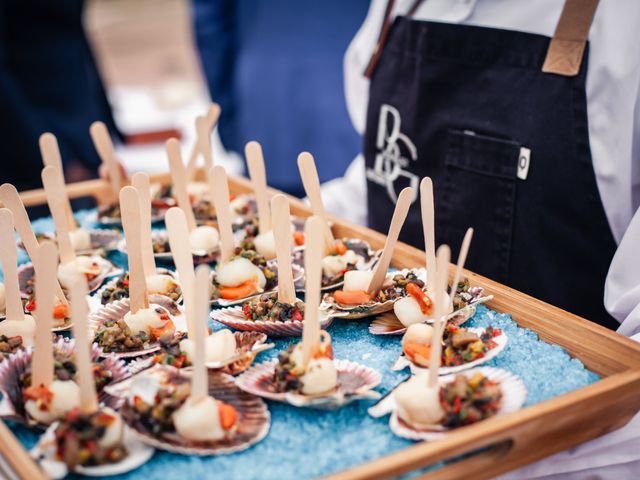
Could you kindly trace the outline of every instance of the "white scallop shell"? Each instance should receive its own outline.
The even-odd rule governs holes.
[[[495,347],[487,351],[483,357],[462,365],[445,367],[439,367],[439,375],[446,375],[453,374],[479,366],[493,359],[503,351],[507,343],[508,338],[504,332],[492,339],[497,343]],[[426,372],[430,369],[419,366],[414,363],[407,357],[403,354],[401,354],[391,368],[392,371],[399,371],[409,367],[413,374]],[[479,328],[469,328],[468,330],[479,335],[483,333],[485,329]]]
[[[297,407],[304,407],[320,409],[336,409],[354,401],[364,399],[376,399],[380,397],[379,393],[372,390],[381,382],[381,375],[371,368],[348,360],[333,360],[338,374],[338,383],[336,391],[327,394],[310,396],[297,393],[286,393],[276,392],[273,386],[273,376],[278,359],[274,359],[270,361],[255,365],[241,375],[236,380],[236,385],[245,391],[272,400],[287,403]]]
[[[73,471],[78,474],[93,477],[121,475],[136,469],[150,460],[156,450],[135,437],[129,427],[125,425],[123,433],[123,444],[128,454],[120,462],[96,466],[77,466]],[[36,460],[48,476],[53,479],[63,479],[68,473],[68,468],[62,461],[55,459],[55,431],[59,423],[57,422],[50,426],[40,438],[29,454]]]
[[[92,338],[103,323],[109,320],[121,320],[130,310],[130,300],[127,298],[104,305],[95,312],[89,315],[88,322],[89,334]],[[172,320],[176,329],[176,334],[186,331],[186,319],[184,314],[173,301],[166,297],[159,295],[149,295],[150,303],[154,303],[164,307],[170,312]],[[147,355],[157,351],[161,348],[159,342],[151,342],[142,350],[126,352],[110,352],[109,355],[114,355],[119,358],[132,358]]]
[[[222,309],[216,309],[211,311],[210,316],[212,319],[226,326],[236,330],[251,332],[261,332],[273,337],[301,336],[303,328],[303,321],[296,321],[292,320],[284,321],[269,321],[259,320],[255,321],[247,320],[243,314],[241,305]],[[340,317],[340,311],[330,315],[326,312],[320,312],[320,328],[325,329],[331,325],[334,317]]]
[[[372,302],[365,305],[349,306],[336,303],[333,299],[332,293],[330,291],[321,302],[320,309],[332,312],[339,311],[348,313],[342,318],[352,320],[361,319],[387,312],[393,309],[394,304],[400,297],[393,300],[389,300],[385,302]],[[410,272],[414,272],[421,281],[426,281],[427,270],[423,268],[415,268],[411,269],[404,269],[387,273],[387,278],[391,278],[397,274],[401,274],[405,275]]]
[[[486,367],[481,367],[459,373],[470,378],[474,373],[479,372],[488,378],[499,383],[501,388],[502,394],[501,406],[496,415],[502,415],[515,412],[521,408],[525,401],[527,396],[527,391],[525,386],[520,378],[508,371],[501,369]],[[389,404],[392,411],[386,413],[391,413],[389,425],[393,433],[400,437],[416,441],[427,440],[436,440],[444,437],[448,431],[459,429],[449,429],[439,425],[434,425],[427,429],[416,429],[410,426],[398,418],[396,411],[397,407],[393,399],[393,395],[390,395]],[[454,375],[448,375],[439,377],[440,385],[454,380]]]

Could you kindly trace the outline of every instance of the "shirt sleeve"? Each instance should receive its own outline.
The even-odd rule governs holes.
[[[324,205],[327,212],[340,217],[350,222],[362,225],[366,225],[367,219],[367,205],[365,172],[364,159],[361,153],[352,162],[349,166],[344,176],[330,181],[323,184],[321,190]]]

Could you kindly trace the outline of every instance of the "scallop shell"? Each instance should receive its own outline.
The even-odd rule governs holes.
[[[111,320],[117,321],[123,318],[125,314],[130,311],[130,300],[127,298],[103,306],[95,312],[89,315],[88,321],[89,333],[92,337],[104,322]],[[176,329],[176,335],[186,331],[186,320],[182,311],[178,308],[177,304],[168,298],[160,295],[151,295],[149,298],[150,304],[156,304],[166,308],[170,313]],[[143,356],[157,351],[161,348],[159,342],[150,342],[144,350],[125,352],[111,352],[107,355],[112,355],[123,359]]]
[[[325,310],[331,312],[347,312],[342,318],[349,320],[361,319],[387,312],[393,309],[394,304],[400,297],[396,299],[383,302],[373,302],[367,305],[349,306],[339,304],[334,302],[332,294],[328,293],[320,305],[321,310]],[[422,268],[415,268],[411,269],[405,269],[398,271],[387,272],[387,278],[392,277],[398,274],[406,274],[412,271],[416,274],[418,278],[424,281],[426,280],[426,269]]]
[[[73,471],[78,474],[93,477],[121,475],[136,469],[149,461],[155,452],[154,448],[137,439],[126,425],[123,431],[122,442],[128,454],[120,462],[96,466],[77,466]],[[59,423],[57,422],[50,426],[40,438],[37,444],[30,453],[47,475],[53,479],[63,479],[68,473],[68,469],[64,462],[55,459],[55,431]]]
[[[121,232],[111,229],[89,229],[91,247],[88,249],[79,250],[75,252],[78,255],[97,255],[116,249],[119,240],[121,236]],[[51,233],[44,233],[50,240],[55,241],[55,234]],[[19,241],[17,245],[21,250],[26,250],[23,241]]]
[[[246,319],[242,311],[242,307],[237,306],[215,310],[211,310],[210,317],[214,320],[233,329],[248,332],[261,332],[273,337],[278,337],[301,336],[303,328],[303,321],[296,321],[292,320],[284,321],[266,321],[262,320],[252,321]],[[331,325],[334,317],[340,317],[339,313],[332,315],[327,312],[320,312],[320,328],[325,329]]]
[[[228,307],[242,304],[266,294],[273,294],[277,293],[278,288],[277,284],[273,289],[269,290],[236,300],[227,300],[219,298],[211,300],[211,304],[218,307]],[[298,265],[292,264],[293,279],[294,283],[304,277],[304,269]],[[267,262],[267,266],[273,270],[277,269],[277,260],[272,260]],[[210,282],[213,283],[215,279],[215,270],[211,272]]]
[[[357,244],[357,253],[364,259],[356,264],[356,270],[365,271],[373,269],[373,268],[378,261],[382,253],[382,250],[373,250],[368,242],[361,239],[353,238],[344,238],[340,240],[344,240]],[[293,258],[293,262],[301,266],[304,266],[304,247],[299,247],[294,250]],[[344,285],[344,281],[328,285],[323,285],[321,289],[323,291],[329,291],[337,289]],[[296,284],[296,291],[304,292],[305,286],[304,279],[300,279]]]
[[[336,391],[329,394],[314,396],[309,396],[296,393],[284,393],[276,392],[273,385],[273,377],[277,358],[273,360],[256,365],[251,368],[237,378],[236,385],[245,391],[272,400],[287,403],[297,407],[304,407],[329,410],[339,408],[353,401],[364,399],[376,399],[380,397],[379,393],[372,390],[381,382],[381,375],[376,371],[366,366],[347,360],[333,360],[338,376],[338,385]]]
[[[101,273],[88,283],[89,294],[95,292],[107,278],[122,273],[122,269],[118,267],[110,261],[102,257],[93,255],[91,258],[99,264]],[[32,263],[24,263],[18,267],[18,276],[20,291],[24,298],[28,298],[27,285],[28,281],[34,277],[35,271]]]
[[[235,407],[238,413],[237,428],[229,437],[218,441],[199,442],[185,439],[176,433],[163,433],[156,435],[146,429],[142,423],[136,420],[129,403],[125,402],[121,410],[121,416],[140,440],[159,449],[179,454],[207,456],[229,454],[243,451],[262,440],[268,433],[270,426],[270,414],[264,401],[260,398],[242,391],[235,384],[234,378],[226,374],[209,372],[209,395]]]
[[[15,353],[0,364],[0,417],[16,420],[31,426],[40,427],[44,426],[26,417],[20,384],[20,378],[27,370],[31,363],[34,348],[28,348]],[[123,361],[112,355],[104,355],[101,349],[97,344],[93,344],[91,348],[92,361],[96,362],[101,358],[100,362],[112,375],[111,383],[115,384],[121,381],[129,375],[127,366]],[[55,351],[69,354],[73,352],[74,340],[58,336],[54,341],[53,347]],[[121,400],[106,393],[106,389],[98,394],[99,401],[109,407],[116,409],[120,406]]]
[[[496,346],[485,353],[484,357],[480,358],[468,363],[462,365],[446,367],[440,367],[439,372],[440,375],[446,375],[453,374],[476,367],[493,359],[503,351],[507,343],[508,337],[504,332],[492,339],[496,342]],[[402,353],[391,368],[392,371],[399,371],[409,367],[412,373],[416,374],[428,371],[430,369],[419,366],[414,363]],[[468,330],[481,336],[485,329],[479,328],[471,328]]]
[[[508,371],[501,369],[486,367],[475,368],[460,373],[468,377],[472,376],[475,372],[480,372],[488,378],[492,380],[500,383],[502,394],[501,406],[496,415],[502,415],[515,412],[521,408],[525,401],[527,396],[527,391],[525,386],[520,378]],[[428,429],[415,429],[400,419],[397,415],[397,408],[394,400],[390,404],[392,409],[389,425],[394,434],[403,438],[417,441],[428,440],[435,440],[443,438],[447,432],[455,429],[446,428],[440,425],[434,425]],[[439,378],[440,385],[454,380],[454,375],[447,375]]]
[[[374,335],[402,335],[406,332],[406,328],[400,321],[394,313],[390,311],[374,319],[369,326],[369,332]],[[476,297],[471,303],[460,309],[451,313],[447,317],[447,321],[459,327],[475,315],[477,305],[491,301],[494,295],[489,295],[482,297]]]
[[[207,368],[235,376],[241,373],[249,368],[259,353],[274,347],[274,344],[266,344],[267,334],[256,332],[234,332],[236,343],[236,353],[232,358],[224,362],[217,364],[207,364]],[[154,360],[154,355],[136,359],[130,362],[128,366],[130,374],[134,375],[155,365]],[[182,370],[190,370],[190,366],[188,368]]]
[[[94,311],[102,307],[103,305],[101,301],[102,293],[107,289],[116,285],[121,276],[118,276],[113,278],[96,291],[95,295],[90,296],[88,300],[89,305],[92,311]],[[163,268],[157,268],[157,273],[171,276],[175,280],[179,283],[177,276],[177,272]],[[148,298],[165,297],[164,295],[158,294],[151,294]],[[181,304],[183,300],[182,294],[175,303]]]

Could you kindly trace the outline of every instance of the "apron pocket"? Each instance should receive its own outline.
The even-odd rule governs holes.
[[[454,260],[467,227],[474,227],[474,237],[466,265],[471,270],[503,283],[508,283],[509,265],[516,190],[517,172],[520,144],[514,141],[478,134],[471,131],[450,129],[447,133],[447,150],[445,162],[446,171],[444,184],[438,199],[436,218],[438,242],[450,245],[454,251]]]

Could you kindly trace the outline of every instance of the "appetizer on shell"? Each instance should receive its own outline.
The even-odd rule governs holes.
[[[182,298],[182,289],[174,274],[171,270],[163,269],[158,269],[158,273],[150,277],[146,277],[147,289],[149,295],[153,295],[164,296],[177,303],[181,302]],[[100,299],[100,304],[105,305],[117,300],[125,299],[129,297],[129,273],[127,272],[120,276],[109,281],[97,291],[96,297]]]
[[[527,393],[524,384],[518,377],[505,370],[485,367],[468,370],[454,375],[440,376],[436,387],[430,389],[424,374],[414,376],[409,380],[398,387],[392,394],[390,403],[391,413],[389,424],[394,434],[412,440],[436,440],[443,437],[447,432],[457,428],[476,423],[494,416],[511,413],[520,409],[525,402]]]
[[[77,255],[103,255],[108,252],[117,248],[121,235],[119,231],[112,229],[86,229],[80,227],[69,232],[72,246]],[[36,238],[38,242],[47,241],[51,241],[55,243],[55,234],[51,233],[37,233]],[[25,244],[21,241],[17,243],[19,248],[26,250]]]
[[[478,366],[489,361],[494,358],[506,347],[507,337],[501,330],[490,327],[484,329],[459,327],[452,324],[446,324],[442,342],[442,350],[439,373],[441,375],[447,375]],[[434,328],[429,324],[412,324],[407,330],[402,340],[402,354],[394,364],[391,370],[400,370],[409,367],[414,374],[429,368],[431,349],[431,343],[434,332]]]

